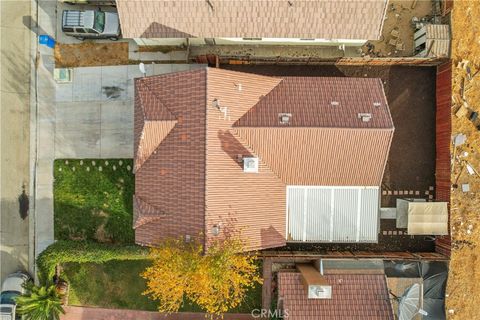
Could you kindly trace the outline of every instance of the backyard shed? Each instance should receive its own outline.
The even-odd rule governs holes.
[[[415,32],[414,37],[414,44],[416,52],[418,57],[431,57],[442,58],[449,57],[450,49],[450,29],[449,25],[431,24],[427,24]]]
[[[377,242],[379,214],[379,187],[313,186],[287,186],[287,195],[288,241],[329,242],[343,243],[352,242],[359,242],[368,243]]]
[[[427,202],[413,201],[413,199],[397,199],[397,228],[406,228],[409,235],[448,235],[448,213],[447,202]]]

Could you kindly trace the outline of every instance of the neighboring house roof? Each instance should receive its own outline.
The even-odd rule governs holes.
[[[225,37],[304,38],[331,39],[348,39],[379,40],[387,4],[387,0],[293,0],[289,1],[271,0],[207,0],[203,1],[185,0],[116,0],[121,24],[123,38],[181,38],[202,37],[206,38]]]
[[[325,280],[332,286],[332,299],[308,299],[305,287],[302,282],[300,273],[292,272],[278,272],[278,293],[284,313],[288,313],[288,318],[299,320],[351,320],[358,319],[381,320],[387,320],[394,319],[385,276],[381,274],[338,274],[324,275]]]
[[[393,125],[381,82],[377,79],[320,78],[277,78],[209,68],[135,79],[135,165],[136,195],[135,216],[136,242],[143,244],[153,244],[162,238],[189,234],[192,238],[203,233],[206,246],[215,237],[211,232],[213,225],[220,225],[222,232],[229,228],[239,230],[248,242],[248,248],[258,249],[285,245],[286,219],[286,185],[344,185],[379,186],[387,158],[393,131]],[[241,156],[255,156],[260,158],[259,173],[244,173]],[[291,113],[292,124],[279,126],[279,112]],[[373,114],[371,122],[364,122],[356,116],[358,112]],[[333,97],[341,103],[334,106],[327,103]],[[329,85],[331,80],[336,86]]]

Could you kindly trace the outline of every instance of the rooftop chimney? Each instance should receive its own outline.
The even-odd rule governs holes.
[[[326,280],[322,274],[311,264],[297,264],[296,266],[297,270],[301,272],[301,277],[308,299],[332,299],[332,288],[330,284]]]

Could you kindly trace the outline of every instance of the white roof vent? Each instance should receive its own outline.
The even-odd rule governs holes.
[[[279,118],[280,124],[286,125],[291,123],[290,122],[292,115],[291,113],[279,113]]]
[[[380,108],[381,104],[380,102],[375,102],[374,101],[373,106],[378,108],[379,106]]]
[[[213,107],[219,109],[220,109],[220,103],[218,99],[216,97],[214,100],[213,98],[212,105]]]
[[[362,120],[364,122],[369,122],[371,120],[372,116],[372,114],[370,113],[358,113],[358,118]]]
[[[256,157],[243,157],[243,171],[247,173],[258,173],[259,163],[259,159]]]
[[[339,106],[339,102],[337,101],[331,101],[330,105],[331,103],[331,106],[337,107],[335,106]]]
[[[309,285],[308,288],[308,299],[331,299],[332,297],[332,287],[329,285]]]

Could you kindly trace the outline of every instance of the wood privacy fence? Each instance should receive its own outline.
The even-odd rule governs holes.
[[[328,65],[375,66],[396,66],[400,65],[407,66],[436,66],[444,64],[449,59],[441,58],[400,57],[382,58],[370,57],[372,58],[362,57],[325,58],[299,57],[264,57],[242,56],[227,56],[223,55],[219,56],[214,54],[209,54],[205,55],[200,55],[192,58],[193,62],[207,64],[218,67],[221,64],[244,65]]]
[[[451,124],[451,107],[452,85],[452,69],[451,62],[447,62],[437,67],[436,86],[436,167],[435,171],[436,179],[436,200],[450,202],[451,180],[450,162],[451,160],[450,152],[452,127]],[[450,235],[436,238],[436,252],[440,253],[448,257],[450,256],[451,242]],[[449,209],[449,217],[450,215],[450,207]]]

